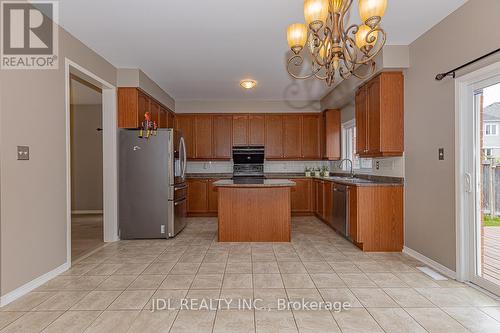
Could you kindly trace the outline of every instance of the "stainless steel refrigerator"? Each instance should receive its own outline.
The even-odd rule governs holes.
[[[185,227],[187,211],[186,203],[187,187],[185,182],[186,164],[186,146],[181,132],[170,129],[159,129],[156,136],[152,136],[147,139],[139,137],[139,130],[132,130],[120,129],[119,134],[119,226],[121,239],[133,239],[166,238],[173,237]]]

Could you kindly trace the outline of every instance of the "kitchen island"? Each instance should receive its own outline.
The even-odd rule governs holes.
[[[218,193],[218,241],[223,242],[290,242],[291,232],[291,189],[296,183],[286,179],[264,179],[252,181],[239,182],[231,179],[224,179],[213,183]]]

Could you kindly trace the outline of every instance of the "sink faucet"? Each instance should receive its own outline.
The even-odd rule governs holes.
[[[349,177],[352,178],[354,177],[353,168],[353,163],[351,159],[342,159],[339,163],[338,167],[341,168],[342,168],[343,161],[344,162],[349,162],[350,164],[350,170]]]

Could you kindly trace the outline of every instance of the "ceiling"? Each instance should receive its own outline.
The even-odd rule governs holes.
[[[285,63],[289,54],[285,32],[289,24],[303,21],[303,0],[297,0],[200,0],[196,1],[178,0],[66,0],[60,2],[60,21],[63,27],[118,68],[140,68],[177,100],[319,100],[327,91],[324,83],[317,80],[297,81],[291,79],[285,70]],[[407,45],[468,0],[390,0],[388,9],[382,25],[388,33],[388,45]],[[254,90],[246,91],[239,87],[239,81],[245,78],[255,79],[260,83]],[[353,22],[359,22],[356,1],[353,10]]]

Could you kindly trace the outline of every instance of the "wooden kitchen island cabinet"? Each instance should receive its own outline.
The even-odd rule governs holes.
[[[218,193],[218,242],[291,242],[291,208],[290,189],[295,186],[294,182],[283,179],[266,179],[260,183],[246,184],[240,184],[228,179],[215,182]]]

